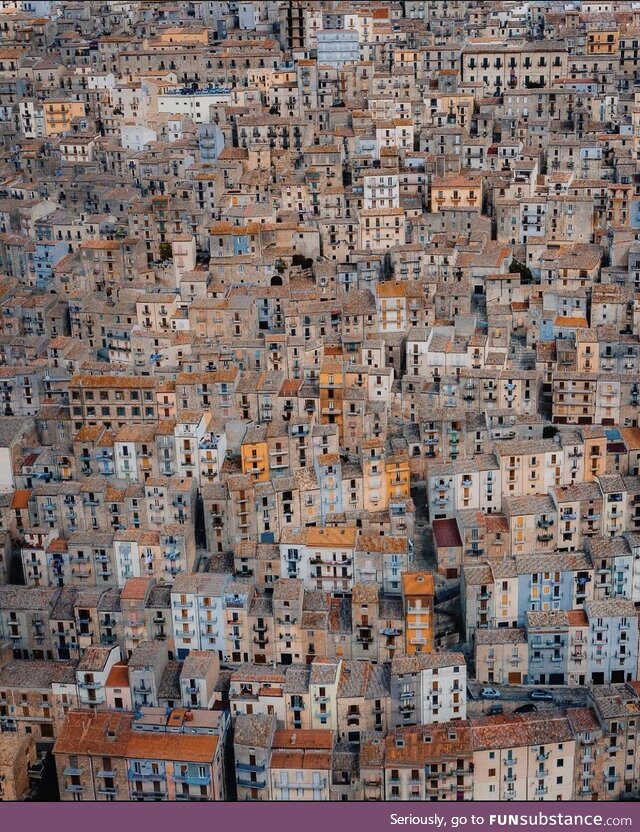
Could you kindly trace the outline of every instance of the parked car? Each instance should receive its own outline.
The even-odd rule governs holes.
[[[487,715],[497,715],[502,714],[504,710],[502,705],[500,704],[493,704],[489,709],[487,713],[489,714]]]
[[[490,687],[484,687],[481,692],[481,697],[485,699],[497,699],[502,697],[501,692],[494,688]]]
[[[514,714],[518,714],[536,712],[537,708],[535,704],[531,703],[527,703],[517,708],[513,712]]]
[[[551,692],[543,690],[533,690],[529,692],[529,698],[534,700],[538,700],[553,701],[553,695]]]

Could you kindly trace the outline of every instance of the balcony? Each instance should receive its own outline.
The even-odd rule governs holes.
[[[266,785],[266,780],[259,780],[253,781],[249,779],[242,777],[237,777],[236,781],[238,786],[241,787],[256,789],[264,789]]]
[[[193,774],[186,772],[188,773],[178,773],[174,774],[174,781],[198,786],[209,785],[211,781],[211,776],[210,772],[203,776]]]
[[[65,786],[65,791],[69,793],[77,794],[81,794],[85,789],[85,785],[70,785]]]
[[[545,796],[548,792],[548,788],[544,786],[542,787],[538,786],[535,790],[535,794],[537,797],[541,797]]]
[[[236,769],[239,771],[247,772],[264,773],[266,769],[266,763],[256,764],[245,763],[236,761]]]
[[[133,800],[147,800],[151,801],[162,800],[167,800],[167,791],[148,791],[135,789],[131,789],[131,796]]]
[[[356,641],[364,644],[368,644],[372,643],[374,639],[372,635],[368,633],[362,633],[356,636]]]
[[[94,681],[78,681],[77,685],[81,688],[89,690],[97,690],[103,687],[104,682]]]
[[[140,770],[130,767],[127,770],[127,775],[130,780],[141,779],[149,779],[164,780],[166,775],[165,774],[164,768],[157,771],[153,771],[150,765],[144,767],[140,766]]]

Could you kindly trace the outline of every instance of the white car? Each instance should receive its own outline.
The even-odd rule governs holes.
[[[491,687],[484,687],[481,692],[481,697],[485,699],[497,699],[501,698],[501,692]]]

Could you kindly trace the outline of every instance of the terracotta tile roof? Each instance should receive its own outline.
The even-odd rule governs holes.
[[[31,496],[31,490],[27,489],[19,489],[14,491],[11,503],[11,509],[16,510],[23,510],[27,508],[30,496]]]
[[[203,763],[211,763],[215,756],[218,743],[218,737],[214,735],[196,735],[169,733],[170,734],[132,733],[127,746],[127,758],[132,759],[140,759]]]

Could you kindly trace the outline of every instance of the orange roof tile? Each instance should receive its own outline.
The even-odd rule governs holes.
[[[127,664],[124,662],[117,662],[112,668],[107,679],[106,684],[107,687],[118,688],[125,688],[129,686],[129,670]]]
[[[14,492],[11,504],[11,509],[18,510],[27,509],[29,500],[32,491],[28,489],[19,489]]]
[[[219,737],[212,736],[181,734],[137,734],[133,733],[127,748],[127,757],[134,759],[163,760],[181,762],[211,763],[215,756]]]

